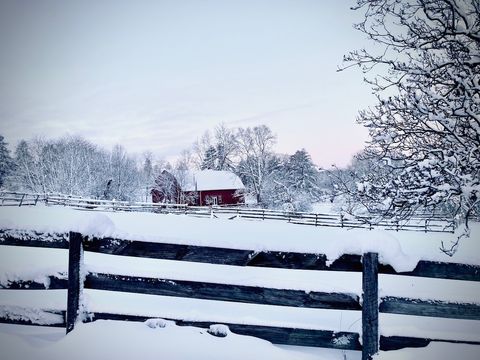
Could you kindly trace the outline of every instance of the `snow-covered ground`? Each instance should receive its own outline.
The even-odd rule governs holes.
[[[103,360],[107,359],[128,360],[139,358],[143,360],[177,359],[186,360],[239,360],[260,359],[291,360],[348,360],[361,358],[359,352],[284,346],[277,346],[258,338],[237,335],[227,331],[225,337],[217,337],[210,334],[206,330],[193,327],[180,327],[168,321],[154,319],[143,323],[111,321],[99,321],[80,325],[66,337],[63,329],[0,324],[0,341],[2,360],[54,360],[58,359],[81,360]],[[478,346],[460,344],[432,343],[427,348],[413,349],[406,349],[390,352],[380,352],[374,360],[441,360],[445,359],[478,360]]]
[[[381,261],[392,264],[397,270],[411,270],[420,259],[480,264],[480,226],[474,223],[471,238],[463,240],[457,253],[451,259],[439,250],[440,243],[451,241],[453,234],[401,232],[378,230],[325,228],[304,226],[272,221],[233,220],[196,218],[180,215],[165,215],[138,213],[89,212],[60,207],[39,206],[30,208],[0,208],[0,228],[57,232],[75,230],[87,234],[110,236],[129,239],[246,249],[325,253],[331,261],[344,253],[360,253],[371,250],[379,252]],[[0,326],[0,348],[7,349],[6,354],[22,351],[17,358],[12,355],[10,359],[57,359],[67,349],[79,349],[79,357],[93,359],[113,356],[119,359],[141,356],[145,358],[188,359],[248,359],[252,358],[279,359],[343,359],[344,352],[333,350],[276,346],[262,340],[229,333],[225,338],[214,337],[202,329],[176,326],[170,323],[163,327],[152,328],[142,323],[103,321],[82,325],[66,337],[62,329],[7,325]],[[361,332],[360,312],[283,307],[90,290],[86,290],[86,303],[89,311],[133,314],[162,318],[278,326],[291,326],[303,328]],[[336,291],[361,294],[361,274],[351,273],[237,267],[106,255],[86,252],[85,264],[91,271],[166,278],[174,280],[193,280],[311,291]],[[380,328],[382,335],[400,335],[440,339],[480,341],[480,321],[461,320],[380,314]],[[472,282],[382,275],[379,281],[380,295],[406,296],[416,298],[480,303],[480,285]],[[0,283],[15,279],[45,279],[45,274],[66,271],[68,258],[65,250],[0,246]],[[457,359],[478,359],[480,347],[445,343],[432,343],[428,348],[382,353],[380,359],[395,359],[420,358],[451,359],[453,353]],[[0,305],[10,305],[62,309],[66,309],[66,292],[57,290],[40,291],[0,290]],[[347,359],[359,359],[359,352],[346,352]],[[87,351],[85,343],[93,344]],[[68,357],[75,358],[73,350]]]

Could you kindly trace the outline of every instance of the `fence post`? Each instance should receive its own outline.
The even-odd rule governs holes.
[[[315,214],[315,226],[319,225],[318,224],[318,214]]]
[[[69,236],[69,253],[68,276],[68,290],[67,301],[66,324],[66,332],[67,334],[72,331],[78,318],[80,310],[80,298],[83,285],[81,282],[81,264],[83,257],[82,234],[70,231]]]
[[[26,194],[23,194],[19,204],[19,207],[21,207],[23,203],[23,201],[25,197]]]
[[[362,287],[363,291],[362,318],[362,360],[371,360],[373,355],[379,351],[379,342],[378,319],[379,315],[378,298],[378,253],[364,253],[362,259]]]

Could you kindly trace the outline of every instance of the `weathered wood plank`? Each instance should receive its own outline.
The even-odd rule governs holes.
[[[289,269],[318,270],[328,270],[326,263],[326,256],[322,254],[309,254],[286,252],[267,252],[264,251],[256,253],[251,253],[248,259],[244,264],[245,266],[262,267],[269,267]]]
[[[61,310],[43,309],[36,309],[24,307],[4,305],[0,305],[0,323],[20,325],[31,325],[42,326],[61,327],[65,327],[66,323],[65,320],[66,312]]]
[[[269,341],[275,344],[303,346],[322,347],[349,350],[361,350],[358,333],[349,332],[336,332],[325,330],[316,330],[252,325],[228,323],[221,322],[221,324],[227,325],[232,332],[241,335],[253,336],[259,338]],[[131,315],[127,315],[104,313],[94,313],[89,316],[90,321],[101,320],[110,320],[137,321],[144,322],[152,317]],[[210,325],[219,324],[219,322],[209,322],[189,321],[165,318],[165,320],[173,321],[180,326],[191,326],[209,329]]]
[[[335,271],[362,272],[363,270],[362,259],[362,255],[358,255],[344,254],[337,259],[332,262],[328,269],[329,270]]]
[[[409,347],[409,348],[413,347],[415,348],[424,347],[428,345],[432,342],[442,342],[459,344],[480,345],[480,342],[473,341],[457,340],[434,339],[426,338],[421,338],[401,336],[380,336],[380,349],[384,351],[397,350]]]
[[[56,248],[68,249],[69,245],[68,240],[68,234],[64,233],[47,233],[32,231],[25,231],[10,229],[0,229],[0,245],[20,246],[31,247]]]
[[[84,244],[84,250],[94,252],[126,256],[142,257],[219,264],[242,266],[267,267],[290,269],[317,270],[348,271],[356,271],[361,272],[361,255],[343,255],[328,266],[326,256],[322,254],[315,254],[268,251],[256,252],[252,250],[247,250],[189,245],[158,243],[108,238],[89,238]]]
[[[0,284],[0,289],[9,289],[16,290],[20,289],[31,290],[48,290],[68,289],[68,279],[66,275],[59,274],[61,275],[51,275],[46,277],[46,281],[42,282],[34,280],[8,280],[7,283]]]
[[[0,323],[6,324],[17,325],[23,325],[38,326],[53,327],[64,328],[65,326],[65,322],[60,323],[38,323],[34,321],[22,319],[22,318],[13,319],[9,318],[4,318],[1,314],[0,317]]]
[[[373,356],[379,351],[378,312],[378,253],[365,253],[362,258],[363,267],[362,280],[363,295],[362,314],[362,342],[363,346],[362,353],[362,360],[371,360]]]
[[[402,314],[406,315],[423,316],[446,318],[480,320],[480,305],[468,303],[461,304],[457,303],[452,303],[434,300],[425,300],[397,297],[385,297],[381,299],[379,310],[382,313]]]
[[[80,300],[81,292],[83,287],[81,283],[83,280],[80,275],[83,258],[83,251],[82,244],[83,238],[81,234],[73,232],[70,232],[69,251],[68,278],[67,310],[66,319],[66,330],[67,334],[72,331],[78,318],[80,309]]]
[[[89,238],[84,245],[85,251],[97,252],[102,253],[118,255],[175,260],[218,264],[239,265],[243,265],[247,263],[253,251],[247,250],[232,249],[213,247],[205,247],[189,245],[147,242],[141,241],[113,239],[111,238]]]
[[[417,348],[424,347],[428,346],[432,339],[424,338],[420,338],[400,336],[380,336],[380,350],[386,351],[397,350],[409,347],[412,348]]]
[[[425,261],[421,260],[417,265],[413,271],[405,272],[396,272],[390,265],[379,265],[379,273],[386,274],[406,275],[408,276],[423,277],[447,279],[474,281],[480,281],[480,266],[455,263],[446,263],[430,261]]]
[[[289,290],[225,284],[188,281],[126,276],[120,275],[91,273],[86,276],[85,288],[114,291],[140,293],[180,297],[262,304],[301,307],[331,309],[354,310],[360,310],[359,297],[352,294],[313,292],[307,292],[299,290]]]
[[[226,248],[176,244],[159,243],[109,238],[95,238],[85,241],[84,250],[95,252],[117,255],[176,260],[229,265],[311,270],[342,271],[362,271],[361,255],[345,254],[328,265],[325,254],[312,254],[289,252],[268,251],[256,252],[252,250],[232,249]],[[474,281],[480,281],[480,266],[454,263],[447,263],[428,261],[420,261],[413,271],[397,273],[390,265],[379,264],[379,273],[412,276]],[[0,230],[0,245],[9,245],[68,249],[68,237],[64,234],[55,234],[13,230]]]

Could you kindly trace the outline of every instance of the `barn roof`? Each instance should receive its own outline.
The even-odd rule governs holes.
[[[189,172],[182,187],[182,191],[197,191],[220,190],[230,190],[245,189],[244,185],[239,177],[233,173],[229,171],[207,170],[202,170],[200,171]]]

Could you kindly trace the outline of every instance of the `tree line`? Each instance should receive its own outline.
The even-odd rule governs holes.
[[[45,139],[37,138],[30,140],[21,140],[17,145],[12,157],[9,153],[2,135],[0,138],[1,158],[2,167],[0,186],[13,190],[37,193],[53,193],[82,196],[88,196],[104,199],[131,200],[137,199],[139,187],[143,179],[142,174],[134,158],[128,154],[122,146],[117,145],[110,151],[104,150],[85,139],[77,136],[67,136],[57,139]]]
[[[187,149],[183,151],[177,160],[171,163],[161,159],[156,160],[151,152],[146,152],[141,157],[129,154],[121,145],[115,145],[111,151],[106,150],[79,136],[67,136],[56,139],[44,139],[20,140],[11,156],[2,135],[0,138],[0,187],[21,191],[40,193],[56,193],[104,199],[111,199],[133,201],[145,200],[150,201],[150,193],[164,170],[175,176],[180,184],[188,171],[209,169],[231,171],[240,177],[246,188],[246,195],[256,201],[259,206],[278,209],[305,211],[310,209],[312,203],[319,200],[324,194],[320,173],[306,150],[302,149],[297,151],[292,155],[279,154],[274,152],[276,137],[270,128],[264,125],[244,128],[229,128],[222,124],[211,131],[207,131]]]

